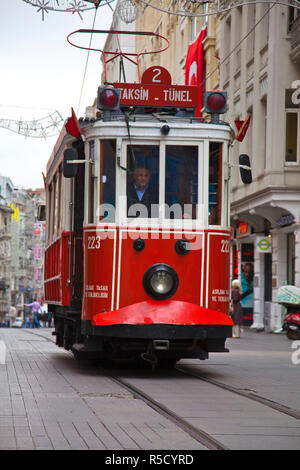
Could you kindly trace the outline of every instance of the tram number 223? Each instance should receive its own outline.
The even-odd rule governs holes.
[[[230,240],[223,240],[225,239],[221,240],[221,252],[224,253],[229,253],[230,251]]]
[[[90,249],[99,249],[101,244],[101,240],[100,236],[88,236],[88,244],[87,248]]]

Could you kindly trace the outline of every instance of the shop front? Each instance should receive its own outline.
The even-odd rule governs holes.
[[[240,210],[233,211],[232,225],[233,229],[232,250],[232,277],[240,279],[242,286],[242,302],[244,325],[258,330],[273,331],[280,328],[284,311],[281,305],[276,303],[277,292],[280,286],[289,284],[300,286],[300,226],[299,222],[300,208],[299,201],[290,201],[286,203],[272,200],[271,203],[248,208],[248,211]]]

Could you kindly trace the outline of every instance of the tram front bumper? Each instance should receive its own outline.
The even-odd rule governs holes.
[[[230,317],[224,313],[205,308],[188,302],[169,300],[162,301],[149,300],[130,305],[114,311],[94,315],[91,322],[92,335],[99,335],[103,336],[160,340],[162,339],[171,340],[222,338],[231,337],[233,323]]]

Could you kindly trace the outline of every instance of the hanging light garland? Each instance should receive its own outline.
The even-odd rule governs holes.
[[[71,14],[77,13],[82,20],[82,13],[88,10],[102,6],[108,5],[116,0],[23,0],[24,2],[29,4],[36,8],[37,8],[37,12],[42,12],[42,19],[44,21],[45,13],[49,14],[49,11],[60,12],[73,13]]]
[[[137,2],[138,1],[145,5],[153,8],[159,11],[173,15],[191,17],[200,17],[224,13],[234,8],[241,7],[245,5],[262,4],[275,4],[294,7],[295,8],[300,9],[300,4],[299,0],[178,0],[174,1],[166,0],[131,0]],[[200,7],[206,7],[201,9]]]
[[[27,137],[40,138],[45,138],[51,137],[57,135],[60,131],[64,122],[64,120],[58,111],[55,111],[47,116],[39,119],[34,119],[30,121],[21,119],[17,120],[9,119],[0,119],[0,128],[3,128]]]

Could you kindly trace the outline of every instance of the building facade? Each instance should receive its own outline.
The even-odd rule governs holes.
[[[34,190],[15,189],[9,177],[2,177],[0,181],[1,191],[0,218],[0,323],[4,323],[11,304],[15,305],[19,314],[23,312],[24,304],[32,301],[34,297],[43,299],[43,270],[45,235],[45,222],[37,222],[37,209],[39,205],[45,203],[45,192],[43,188]]]
[[[126,23],[119,12],[118,5],[126,2],[118,2],[114,14],[111,29],[114,30],[147,32],[154,33],[168,39],[170,45],[167,50],[160,53],[153,53],[166,47],[166,41],[155,36],[143,35],[119,35],[109,34],[104,47],[104,51],[125,51],[131,53],[139,54],[139,58],[131,56],[130,59],[139,64],[140,78],[136,64],[126,59],[122,59],[126,71],[124,80],[119,57],[107,63],[107,78],[109,82],[119,81],[138,82],[145,70],[152,66],[159,65],[165,67],[171,75],[173,84],[185,84],[185,67],[186,57],[189,45],[195,40],[202,28],[207,27],[207,31],[203,46],[205,55],[206,71],[208,78],[208,86],[211,90],[217,88],[219,80],[218,69],[218,60],[215,54],[216,25],[217,19],[215,15],[206,15],[210,8],[208,4],[193,6],[193,11],[202,16],[184,16],[170,15],[149,6],[141,2],[136,2],[138,9],[134,22]],[[104,67],[104,57],[102,57],[103,72],[102,77],[102,84],[105,80]],[[159,7],[159,1],[155,0],[151,3]],[[186,5],[188,3],[180,0],[178,4]],[[107,61],[111,58],[112,54],[107,54]]]
[[[0,326],[5,320],[5,316],[8,311],[10,304],[10,292],[11,266],[11,217],[12,211],[10,207],[5,203],[1,203],[0,206]]]
[[[216,19],[215,15],[206,15],[209,7],[207,4],[197,6],[190,4],[190,7],[194,10],[186,9],[190,13],[193,11],[199,15],[204,16],[181,16],[168,14],[156,9],[139,2],[139,15],[136,21],[136,26],[138,31],[151,31],[168,39],[169,43],[169,48],[161,53],[155,54],[149,53],[161,49],[165,47],[165,43],[157,37],[137,36],[136,43],[138,52],[145,54],[140,56],[140,66],[142,72],[151,66],[158,65],[165,67],[171,75],[173,84],[181,85],[185,83],[185,66],[187,53],[189,45],[195,40],[202,28],[207,27],[207,33],[204,41],[204,45],[206,68],[206,72],[211,78],[209,85],[212,86],[211,82],[218,76],[211,73],[216,67],[216,62],[214,46],[215,39]],[[182,9],[188,3],[183,1],[178,2],[178,9]],[[154,0],[153,5],[160,6],[160,1]]]
[[[240,277],[246,264],[251,263],[254,270],[253,284],[254,292],[252,303],[253,319],[252,326],[257,329],[276,330],[281,324],[283,310],[276,302],[278,288],[284,284],[294,284],[300,286],[300,101],[300,33],[299,10],[281,5],[251,2],[246,6],[233,8],[220,17],[220,25],[218,43],[220,59],[220,88],[228,92],[229,104],[227,118],[235,129],[235,120],[244,120],[247,115],[251,115],[251,125],[242,143],[236,141],[233,147],[233,164],[237,165],[239,154],[248,154],[251,160],[253,181],[251,185],[242,185],[237,166],[232,167],[231,191],[232,197],[231,211],[232,215],[232,226],[235,230],[234,251],[236,257],[233,264],[237,266],[236,274]]]

